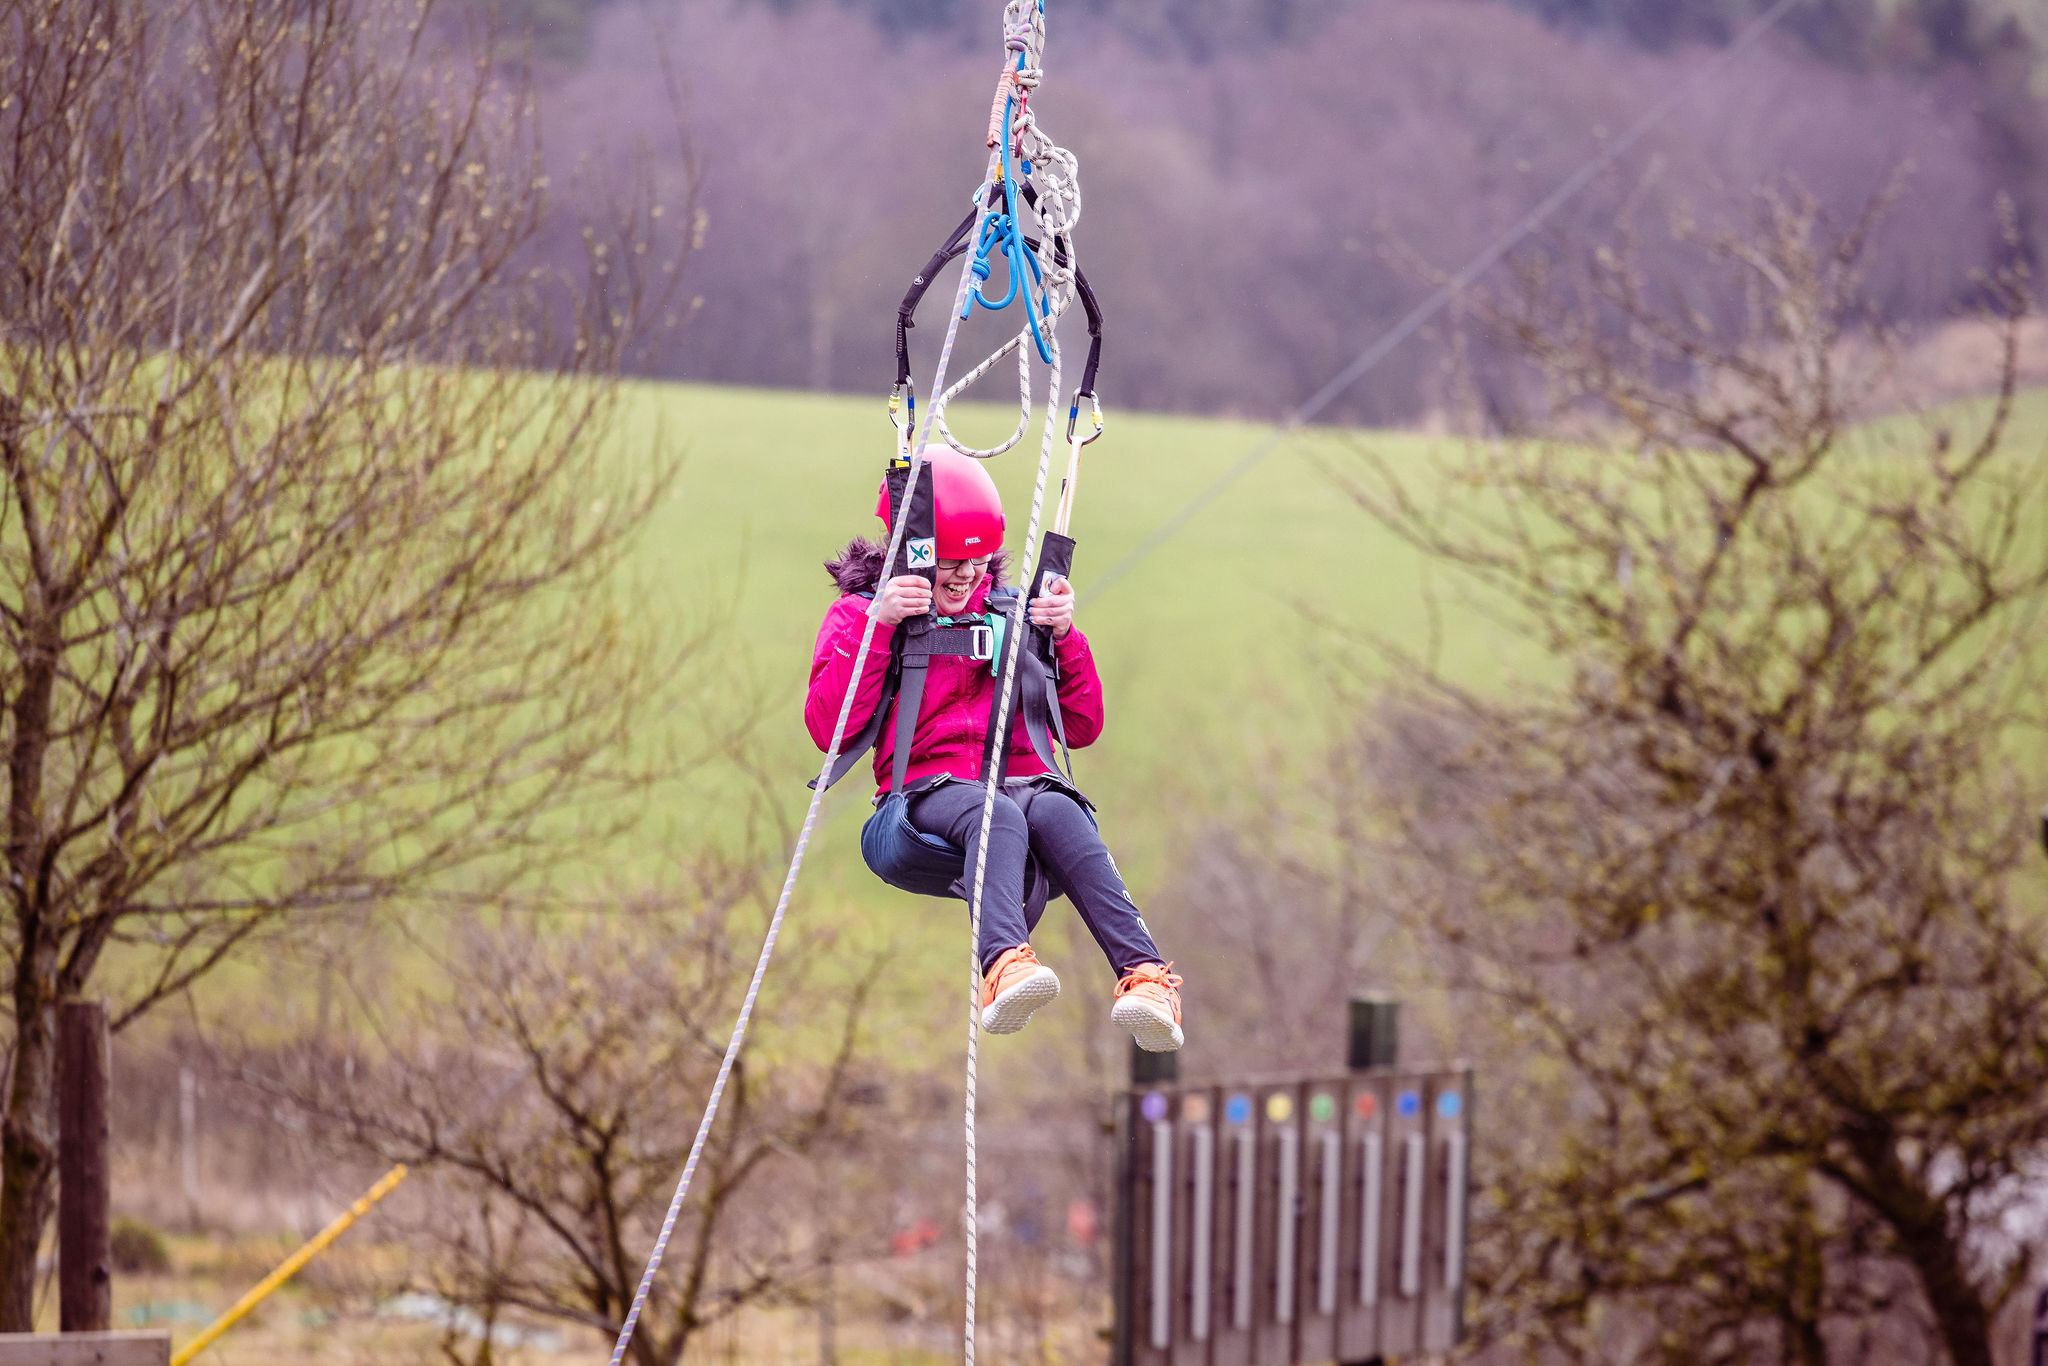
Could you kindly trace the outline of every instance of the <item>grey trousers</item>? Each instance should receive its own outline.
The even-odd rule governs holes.
[[[1025,904],[1027,858],[1034,859],[1059,891],[1070,898],[1118,977],[1143,963],[1164,962],[1104,843],[1088,808],[1054,781],[1008,781],[998,793],[991,823],[978,951],[985,972],[1004,951],[1026,943],[1036,927],[1036,915],[1028,917]],[[953,779],[909,798],[906,815],[915,828],[945,839],[966,851],[966,870],[956,892],[970,898],[986,785]]]

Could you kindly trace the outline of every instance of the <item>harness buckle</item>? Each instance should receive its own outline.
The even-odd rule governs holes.
[[[994,630],[988,624],[969,626],[972,651],[970,658],[976,661],[992,661],[995,654]]]

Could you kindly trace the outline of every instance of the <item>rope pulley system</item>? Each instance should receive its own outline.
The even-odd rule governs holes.
[[[1045,20],[1042,0],[1011,0],[1005,11],[1004,35],[1007,57],[992,100],[986,143],[991,153],[988,174],[968,213],[913,279],[899,307],[895,335],[897,373],[888,408],[899,435],[899,460],[908,460],[918,413],[907,338],[926,290],[948,263],[970,252],[938,366],[927,425],[958,452],[984,460],[1008,451],[1025,437],[1033,413],[1030,354],[1052,368],[1048,409],[1060,398],[1055,326],[1078,296],[1084,308],[1090,342],[1088,355],[1069,407],[1066,437],[1071,455],[1053,530],[1064,537],[1071,514],[1080,448],[1102,435],[1104,417],[1094,388],[1101,354],[1102,318],[1095,296],[1078,264],[1072,235],[1082,212],[1078,159],[1044,133],[1030,100],[1041,79]],[[959,440],[946,422],[945,407],[1014,352],[1019,376],[1019,421],[1010,434],[992,447],[976,448]],[[996,313],[1020,304],[1023,324],[1004,344],[948,386],[944,381],[957,328],[978,307]],[[1005,263],[1005,288],[998,299],[987,294],[997,256]],[[1082,399],[1088,400],[1091,422],[1084,435],[1079,426]],[[1027,232],[1023,213],[1028,210],[1036,230]]]
[[[1005,58],[989,114],[987,170],[967,216],[915,277],[897,313],[897,376],[887,407],[897,435],[885,475],[891,519],[883,575],[919,574],[936,583],[936,513],[924,456],[935,431],[954,451],[986,460],[1017,446],[1029,429],[1033,410],[1032,355],[1048,368],[1046,412],[1022,563],[1034,564],[1028,591],[1004,594],[1002,630],[943,623],[931,613],[905,620],[893,635],[891,675],[909,681],[935,655],[961,653],[945,641],[963,634],[996,639],[1000,680],[990,720],[983,808],[970,900],[968,1018],[964,1118],[966,1180],[962,1214],[966,1256],[963,1361],[974,1364],[978,1243],[975,1114],[982,971],[978,956],[989,834],[1015,716],[1023,715],[1034,748],[1047,763],[1052,739],[1065,749],[1057,699],[1057,666],[1049,633],[1028,623],[1027,605],[1053,579],[1070,573],[1074,543],[1067,534],[1076,494],[1081,448],[1101,436],[1104,421],[1094,387],[1101,349],[1101,313],[1078,262],[1073,235],[1082,207],[1077,158],[1041,130],[1031,100],[1041,81],[1045,28],[1044,0],[1006,0],[1003,29]],[[849,741],[850,717],[877,626],[870,613],[779,897],[684,1167],[610,1357],[610,1366],[621,1366],[659,1271],[740,1051],[816,825],[825,791],[880,734],[886,701]],[[1020,414],[1016,430],[996,446],[980,450],[959,442],[944,420],[947,404],[1014,352],[1019,376]],[[919,435],[907,340],[918,304],[938,272],[965,255],[935,372],[923,432]],[[1051,532],[1041,527],[1063,376],[1057,324],[1078,297],[1086,315],[1090,346],[1080,382],[1070,399],[1066,427],[1067,467]],[[995,312],[1018,304],[1023,324],[1004,344],[949,386],[947,376],[959,328],[976,307]],[[893,708],[914,721],[918,710],[907,681]],[[999,257],[1007,274],[1000,298],[988,294]],[[898,737],[898,765],[910,750],[908,735]],[[1089,427],[1079,425],[1083,398],[1091,409]]]

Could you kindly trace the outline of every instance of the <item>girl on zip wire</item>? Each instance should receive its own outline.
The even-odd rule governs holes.
[[[1149,1052],[1182,1047],[1180,979],[1161,956],[1102,839],[1090,803],[1039,751],[1021,725],[1014,727],[990,829],[978,954],[983,976],[980,1023],[987,1033],[1013,1033],[1060,992],[1058,976],[1039,961],[1028,940],[1050,895],[1069,896],[1118,977],[1110,1017]],[[807,728],[820,750],[828,750],[868,615],[877,626],[848,722],[849,736],[871,721],[892,680],[894,634],[904,621],[930,611],[946,626],[1001,618],[989,610],[990,593],[1003,593],[1008,560],[1000,547],[1005,523],[997,488],[981,462],[941,447],[923,453],[936,513],[937,590],[918,574],[882,580],[886,545],[859,537],[825,565],[840,592],[817,633],[806,708]],[[863,856],[886,881],[907,860],[940,858],[954,896],[970,898],[985,796],[985,757],[1003,652],[999,646],[981,657],[939,653],[930,658],[901,794],[894,792],[896,717],[886,715],[875,740],[876,812],[863,832]],[[1075,625],[1072,585],[1056,578],[1029,605],[1029,622],[1050,636],[1057,667],[1057,701],[1068,745],[1078,749],[1096,740],[1103,722],[1102,690],[1088,642]],[[889,520],[887,488],[877,515]]]

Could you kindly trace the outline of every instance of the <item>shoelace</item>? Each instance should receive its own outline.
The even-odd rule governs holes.
[[[990,978],[1018,963],[1026,963],[1034,966],[1042,966],[1037,958],[1034,950],[1028,945],[1023,945],[1014,950],[1015,956],[995,969],[991,969]]]
[[[1176,990],[1183,984],[1183,978],[1172,972],[1173,963],[1163,964],[1145,964],[1133,969],[1120,980],[1114,992],[1119,999],[1142,984],[1153,984]]]

